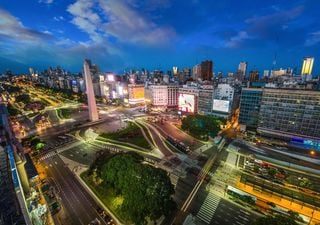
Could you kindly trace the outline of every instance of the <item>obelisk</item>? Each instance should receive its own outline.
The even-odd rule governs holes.
[[[94,92],[91,75],[90,68],[91,64],[90,60],[86,59],[84,61],[84,76],[86,87],[86,91],[88,104],[89,114],[89,120],[92,121],[96,121],[99,119]]]

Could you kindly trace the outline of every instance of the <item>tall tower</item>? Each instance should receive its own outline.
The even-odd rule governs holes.
[[[303,62],[302,68],[301,75],[311,75],[312,73],[313,65],[314,61],[314,57],[304,57]]]
[[[206,60],[201,62],[201,76],[202,80],[212,81],[210,80],[212,80],[213,72],[213,62],[210,60]]]
[[[243,61],[239,63],[238,70],[242,77],[244,78],[246,74],[247,66],[247,62],[243,62]]]
[[[90,60],[86,59],[84,61],[84,81],[85,79],[87,97],[89,113],[89,120],[91,121],[95,121],[99,119],[98,113],[96,105],[96,101],[94,93],[92,81],[91,74],[90,70],[91,64]]]

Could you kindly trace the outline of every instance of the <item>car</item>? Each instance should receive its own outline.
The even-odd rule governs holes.
[[[102,214],[104,211],[101,207],[97,207],[96,210],[98,214]]]

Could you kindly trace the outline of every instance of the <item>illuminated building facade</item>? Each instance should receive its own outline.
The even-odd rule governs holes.
[[[312,57],[305,57],[303,60],[302,70],[301,71],[301,75],[311,75],[312,73],[313,66],[314,60],[314,58]]]
[[[143,104],[144,104],[145,100],[144,95],[144,84],[129,84],[128,87],[128,102],[130,105]]]
[[[304,90],[280,89],[264,89],[261,102],[258,126],[258,132],[266,135],[289,139],[293,137],[297,137],[313,139],[318,139],[320,142],[320,92]]]

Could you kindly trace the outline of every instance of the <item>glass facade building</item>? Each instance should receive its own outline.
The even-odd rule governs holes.
[[[245,88],[243,88],[241,93],[240,104],[240,109],[239,122],[240,124],[250,128],[257,128],[258,124],[258,119],[260,108],[262,96],[263,89]]]
[[[297,136],[303,138],[320,139],[320,92],[316,91],[280,89],[264,89],[263,92],[258,123],[258,127],[257,131],[262,134],[271,135],[271,136],[292,138]]]

